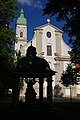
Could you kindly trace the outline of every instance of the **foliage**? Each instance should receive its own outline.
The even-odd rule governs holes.
[[[22,90],[23,90],[24,82],[22,79],[20,79],[19,84],[19,89]]]
[[[21,56],[21,52],[20,49],[17,53],[16,51],[17,62],[20,60]]]
[[[17,4],[17,0],[0,0],[0,89],[5,89],[9,87],[11,87],[11,72],[13,68],[14,70],[14,53],[15,55],[14,47],[13,47],[16,40],[15,35],[15,34],[14,30],[10,27],[10,23],[13,22],[14,17],[16,17],[18,8]]]
[[[77,73],[78,71],[76,69],[72,68],[72,66],[73,65],[69,64],[65,72],[64,70],[61,76],[61,82],[60,80],[61,84],[62,84],[67,87],[70,85],[73,85],[78,84]]]
[[[17,4],[17,0],[12,1],[14,0],[6,0],[8,1],[4,0],[5,1],[1,0],[0,1],[0,55],[4,55],[2,56],[7,55],[10,57],[13,51],[13,46],[16,39],[15,38],[15,34],[13,29],[11,28],[10,27],[10,23],[11,23],[13,19],[17,14],[16,10],[18,9]]]
[[[71,51],[69,51],[70,57],[71,57],[71,61],[72,63],[76,63],[80,64],[80,40],[76,39],[72,44],[73,44],[73,47]]]
[[[80,0],[48,0],[48,2],[43,10],[43,15],[47,14],[51,16],[54,16],[55,14],[57,15],[56,20],[59,21],[65,21],[65,23],[63,27],[63,31],[67,33],[69,37],[69,41],[72,45],[72,50],[73,51],[69,52],[71,57],[71,61],[74,62],[78,62],[76,61],[74,60],[77,59],[78,56],[79,60],[78,61],[80,64],[80,16],[79,18],[80,14],[79,15],[80,11]]]

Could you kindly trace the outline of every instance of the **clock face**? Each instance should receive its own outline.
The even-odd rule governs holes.
[[[47,32],[47,37],[50,38],[51,36],[51,32]]]

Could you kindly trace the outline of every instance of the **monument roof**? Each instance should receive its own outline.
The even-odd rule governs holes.
[[[25,76],[29,75],[28,76],[34,75],[35,76],[36,74],[36,78],[37,77],[41,75],[46,76],[47,75],[51,75],[51,76],[55,74],[55,71],[51,70],[49,65],[47,61],[44,59],[36,56],[36,48],[32,46],[32,43],[31,46],[28,47],[26,56],[21,58],[18,62],[17,64],[16,71],[15,70],[16,74],[24,75],[22,76],[27,75]]]

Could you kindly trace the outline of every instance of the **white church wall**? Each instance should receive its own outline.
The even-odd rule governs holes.
[[[62,56],[69,56],[68,51],[72,50],[71,49],[64,41],[62,38],[61,45],[61,50]]]
[[[43,30],[42,41],[42,50],[44,53],[44,58],[49,62],[51,62],[52,66],[53,69],[53,64],[52,63],[54,62],[54,58],[55,46],[56,48],[55,43],[55,29],[49,25],[45,26],[44,26]],[[52,56],[47,56],[47,45],[50,45],[52,48]],[[47,32],[50,32],[51,33],[51,37],[49,39],[47,36]]]

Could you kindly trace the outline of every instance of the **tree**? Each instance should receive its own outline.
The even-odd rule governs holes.
[[[17,4],[17,0],[0,0],[0,89],[3,89],[8,88],[6,87],[10,85],[8,84],[12,82],[10,82],[11,78],[11,71],[14,67],[14,53],[15,55],[14,47],[13,47],[16,40],[15,35],[15,34],[14,30],[10,27],[10,23],[12,22],[14,17],[16,17],[18,8]]]
[[[65,23],[63,27],[63,31],[67,33],[69,37],[69,43],[73,44],[72,45],[72,49],[71,52],[69,52],[71,59],[72,62],[75,63],[73,62],[78,62],[80,65],[80,16],[79,18],[80,14],[79,15],[80,11],[80,0],[48,0],[48,2],[44,8],[43,11],[43,15],[47,14],[51,16],[55,16],[53,15],[57,14],[56,20],[59,21],[65,21]],[[75,61],[76,58],[77,60],[77,56],[79,58],[78,61]]]
[[[64,70],[61,76],[61,81],[60,79],[61,84],[62,84],[67,87],[70,86],[70,98],[72,102],[72,100],[71,87],[71,85],[75,85],[76,84],[77,85],[79,81],[78,81],[77,77],[77,73],[78,73],[77,69],[72,68],[72,66],[73,65],[69,64],[65,72]]]
[[[14,0],[6,0],[8,1],[4,0],[5,1],[1,0],[0,1],[0,55],[4,55],[10,57],[12,54],[14,50],[13,47],[14,43],[16,39],[15,38],[15,34],[14,30],[10,27],[10,23],[11,23],[14,17],[16,17],[17,13],[16,10],[18,9],[17,4],[17,0],[12,1]]]
[[[77,70],[73,68],[72,69],[72,65],[70,63],[66,69],[66,71],[63,71],[61,78],[61,82],[64,86],[68,87],[70,85],[78,84],[77,77]]]

